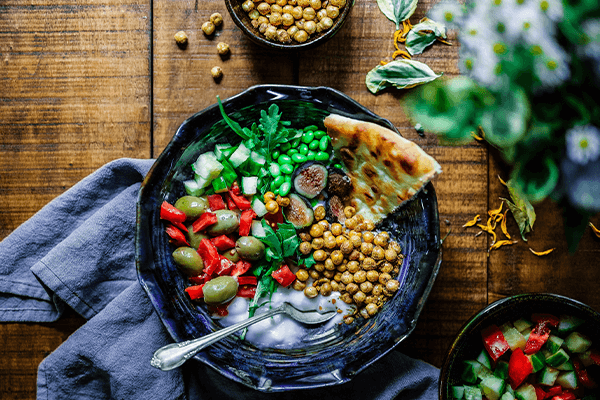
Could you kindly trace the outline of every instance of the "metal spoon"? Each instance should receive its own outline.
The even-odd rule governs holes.
[[[337,312],[332,310],[321,312],[312,310],[308,311],[299,310],[285,301],[281,306],[270,310],[266,312],[199,338],[194,339],[183,342],[170,344],[159,349],[155,352],[150,362],[153,367],[166,371],[179,367],[186,361],[198,352],[208,346],[238,331],[255,323],[281,313],[287,314],[296,321],[307,324],[317,324],[322,323],[332,318]]]

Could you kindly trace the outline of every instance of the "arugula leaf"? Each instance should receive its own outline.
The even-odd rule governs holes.
[[[375,94],[388,87],[395,87],[399,89],[406,89],[430,82],[442,76],[444,73],[437,74],[429,68],[426,64],[413,60],[407,60],[404,59],[392,61],[384,65],[378,65],[369,72],[366,77],[366,83],[368,90]]]
[[[220,111],[223,118],[233,131],[244,139],[250,139],[251,135],[248,134],[247,130],[243,129],[237,122],[232,119],[226,114],[222,103],[219,96],[217,96],[217,100]]]

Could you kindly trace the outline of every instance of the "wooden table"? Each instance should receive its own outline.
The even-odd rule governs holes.
[[[600,310],[600,268],[596,268],[600,247],[600,241],[587,231],[576,254],[568,255],[562,232],[563,223],[558,208],[548,200],[537,207],[538,219],[528,241],[487,253],[492,239],[486,234],[475,236],[476,230],[461,227],[476,214],[483,215],[500,204],[499,196],[508,196],[497,176],[506,178],[508,172],[483,144],[475,143],[460,147],[442,147],[432,133],[420,137],[404,115],[400,104],[406,92],[393,90],[375,96],[368,91],[364,82],[366,73],[383,59],[389,61],[394,50],[392,39],[394,26],[379,10],[375,0],[358,0],[342,30],[329,42],[314,50],[282,55],[256,46],[234,25],[221,0],[39,0],[32,2],[4,0],[0,7],[0,238],[4,238],[43,206],[104,163],[121,157],[156,158],[185,118],[215,102],[216,95],[226,98],[256,84],[272,83],[335,87],[394,123],[405,137],[415,141],[438,160],[445,171],[435,182],[439,203],[442,236],[446,235],[441,270],[413,335],[400,346],[402,351],[440,367],[447,348],[460,326],[483,306],[505,296],[528,291],[557,293],[573,297]],[[54,323],[1,323],[0,331],[0,399],[31,399],[35,398],[37,365],[86,321],[71,311]],[[437,45],[415,58],[450,77],[457,74],[458,46]],[[210,39],[199,28],[214,11],[224,15],[224,26]],[[217,56],[216,43],[226,41],[232,49],[231,57],[224,61]],[[182,51],[172,37],[179,29],[187,32],[190,44]],[[434,1],[421,1],[412,22],[418,21]],[[219,64],[225,73],[221,82],[215,83],[209,69]],[[554,253],[539,258],[528,249],[541,250],[556,246]],[[516,224],[512,220],[508,230],[518,237]]]

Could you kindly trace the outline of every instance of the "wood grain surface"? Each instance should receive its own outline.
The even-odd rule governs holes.
[[[104,163],[121,157],[156,158],[180,125],[189,116],[214,103],[217,95],[224,99],[257,84],[273,83],[331,87],[343,92],[395,124],[404,136],[416,142],[439,161],[445,172],[435,181],[443,240],[443,264],[414,333],[400,345],[401,351],[440,367],[448,346],[463,323],[486,304],[505,296],[529,291],[557,293],[573,297],[600,310],[600,269],[596,267],[600,249],[600,241],[587,231],[576,254],[568,254],[562,234],[563,223],[557,206],[548,200],[537,207],[538,218],[527,243],[521,240],[515,221],[509,221],[508,230],[519,242],[488,253],[491,237],[461,226],[477,214],[485,216],[490,208],[497,208],[507,193],[497,176],[506,178],[508,170],[486,146],[476,142],[460,147],[441,147],[433,134],[419,136],[402,110],[404,92],[392,89],[373,96],[364,84],[365,74],[382,61],[391,61],[394,26],[379,10],[375,0],[357,0],[343,29],[329,41],[316,49],[294,53],[278,53],[261,48],[244,36],[229,16],[222,0],[110,0],[32,1],[4,0],[0,5],[0,221],[0,239],[4,238],[43,206]],[[71,310],[55,323],[0,323],[0,399],[35,399],[37,365],[86,321]],[[452,46],[437,44],[416,58],[448,77],[457,76],[458,44],[451,34]],[[224,23],[211,38],[204,35],[200,27],[214,11],[224,16]],[[172,36],[181,29],[187,33],[190,43],[183,49],[177,46]],[[411,22],[417,22],[434,2],[422,0]],[[230,45],[232,55],[223,59],[217,54],[216,45],[222,41]],[[209,70],[218,64],[225,74],[221,82],[214,82]],[[557,248],[549,256],[537,257],[528,248],[539,250]]]

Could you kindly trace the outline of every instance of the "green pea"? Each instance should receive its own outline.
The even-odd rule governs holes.
[[[283,174],[290,175],[292,174],[294,170],[294,166],[291,164],[283,164],[280,166],[280,170]]]
[[[287,151],[287,155],[291,157],[294,154],[298,153],[298,149],[293,148]]]
[[[281,175],[281,173],[280,166],[276,163],[271,163],[269,167],[269,171],[271,175],[275,178]]]
[[[302,163],[306,161],[307,161],[307,157],[304,155],[297,153],[299,154],[294,154],[292,157],[292,161],[296,163]]]
[[[325,133],[327,132],[320,130],[316,130],[314,133],[314,135],[316,139],[320,139],[327,134]]]
[[[340,169],[342,169],[342,165],[340,164],[334,164],[334,167]]]
[[[279,191],[279,195],[281,196],[285,196],[290,193],[291,187],[291,183],[289,182],[285,182],[280,186]]]
[[[279,150],[274,150],[276,151],[273,151],[272,155],[272,159],[276,160],[280,155],[281,154]]]
[[[315,156],[315,160],[320,161],[324,161],[329,159],[329,154],[323,151],[319,151]]]
[[[307,145],[303,143],[299,146],[298,151],[299,154],[306,155],[308,151],[309,150]]]
[[[284,152],[288,150],[292,147],[290,143],[288,142],[285,143],[281,145],[280,144],[280,149],[283,153]]]
[[[278,177],[274,179],[273,184],[276,187],[274,188],[278,188],[282,185],[281,184],[285,182],[285,179],[283,175],[279,175]]]
[[[278,189],[270,190],[274,193],[275,197],[278,195],[279,195],[279,188],[276,188]]]
[[[295,148],[296,146],[297,148],[300,143],[301,139],[299,138],[294,139],[291,143],[291,147]]]
[[[314,133],[311,131],[306,131],[302,136],[302,142],[306,144],[310,143],[314,138]]]
[[[290,156],[285,155],[281,155],[278,159],[278,163],[280,166],[284,164],[291,164],[292,162],[292,160]]]
[[[314,151],[310,150],[309,150],[307,154],[306,153],[307,160],[311,161],[315,160],[316,153]]]
[[[322,151],[326,151],[328,147],[329,143],[329,136],[323,136],[320,140],[319,145],[319,149]]]
[[[278,188],[275,184],[275,183],[274,179],[273,182],[272,180],[269,186],[271,192],[275,192]]]
[[[286,182],[290,182],[290,184],[292,180],[292,176],[290,175],[284,175],[285,181]]]
[[[319,140],[315,139],[308,144],[308,146],[310,150],[314,150],[318,148],[320,143]]]
[[[318,129],[318,126],[314,125],[309,125],[311,126],[308,126],[303,129],[304,131],[305,132],[310,131],[314,131]]]

